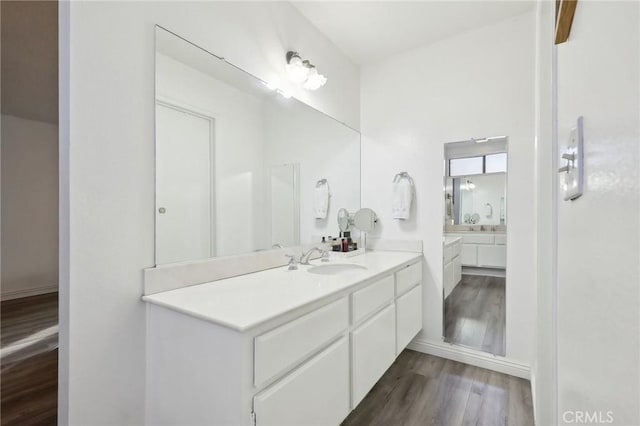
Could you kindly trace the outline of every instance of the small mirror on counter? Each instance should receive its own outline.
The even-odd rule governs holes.
[[[319,242],[318,235],[335,235],[338,206],[354,211],[360,208],[360,134],[354,129],[286,94],[222,58],[175,34],[156,26],[156,92],[156,196],[155,217],[156,265],[307,245]],[[326,182],[325,190],[318,190],[318,182]]]
[[[374,230],[377,221],[377,217],[375,213],[372,209],[368,208],[362,208],[355,213],[353,222],[355,228],[359,229],[361,232],[368,233]]]
[[[337,219],[339,230],[343,232],[348,231],[350,227],[350,215],[347,209],[343,208],[342,208],[338,210]]]
[[[445,144],[444,208],[443,271],[443,337],[446,342],[463,346],[501,356],[505,356],[506,300],[507,214],[506,210],[507,194],[507,136],[498,136]]]

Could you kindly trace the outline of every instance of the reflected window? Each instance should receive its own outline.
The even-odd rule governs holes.
[[[473,157],[451,159],[449,165],[449,176],[461,176],[479,174],[483,174],[483,156]]]
[[[498,153],[496,154],[485,155],[485,173],[489,173],[506,172],[507,170],[507,153]]]

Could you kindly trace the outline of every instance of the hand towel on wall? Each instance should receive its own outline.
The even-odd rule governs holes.
[[[413,187],[411,183],[408,179],[400,179],[393,183],[392,218],[406,220],[410,219],[410,213],[413,196]]]
[[[316,219],[326,219],[328,211],[330,194],[328,184],[324,184],[322,185],[316,186],[314,193],[314,210]]]

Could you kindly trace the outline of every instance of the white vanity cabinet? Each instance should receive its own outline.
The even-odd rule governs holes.
[[[506,234],[490,234],[477,232],[479,233],[451,234],[447,233],[447,238],[453,238],[458,237],[462,239],[461,256],[461,262],[463,266],[476,267],[506,268]]]
[[[147,314],[147,425],[179,425],[190,424],[263,426],[272,425],[338,425],[365,396],[422,327],[422,261],[414,256],[406,262],[363,281],[351,283],[341,291],[246,329],[236,329],[228,324],[215,323],[163,302],[162,307],[150,296]]]
[[[444,266],[443,271],[443,283],[444,299],[449,295],[462,279],[462,272],[463,258],[465,255],[464,247],[462,238],[458,237],[446,237],[443,246],[443,262]]]
[[[349,340],[344,336],[278,382],[254,397],[254,412],[257,425],[290,426],[308,425],[312,426],[316,425],[320,426],[338,424],[347,416],[350,410],[349,391]]]

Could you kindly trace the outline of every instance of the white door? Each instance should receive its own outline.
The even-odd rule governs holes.
[[[211,119],[157,103],[156,112],[156,263],[161,264],[196,259],[207,258],[215,254],[212,248],[213,213],[212,204],[212,140],[213,123]]]

